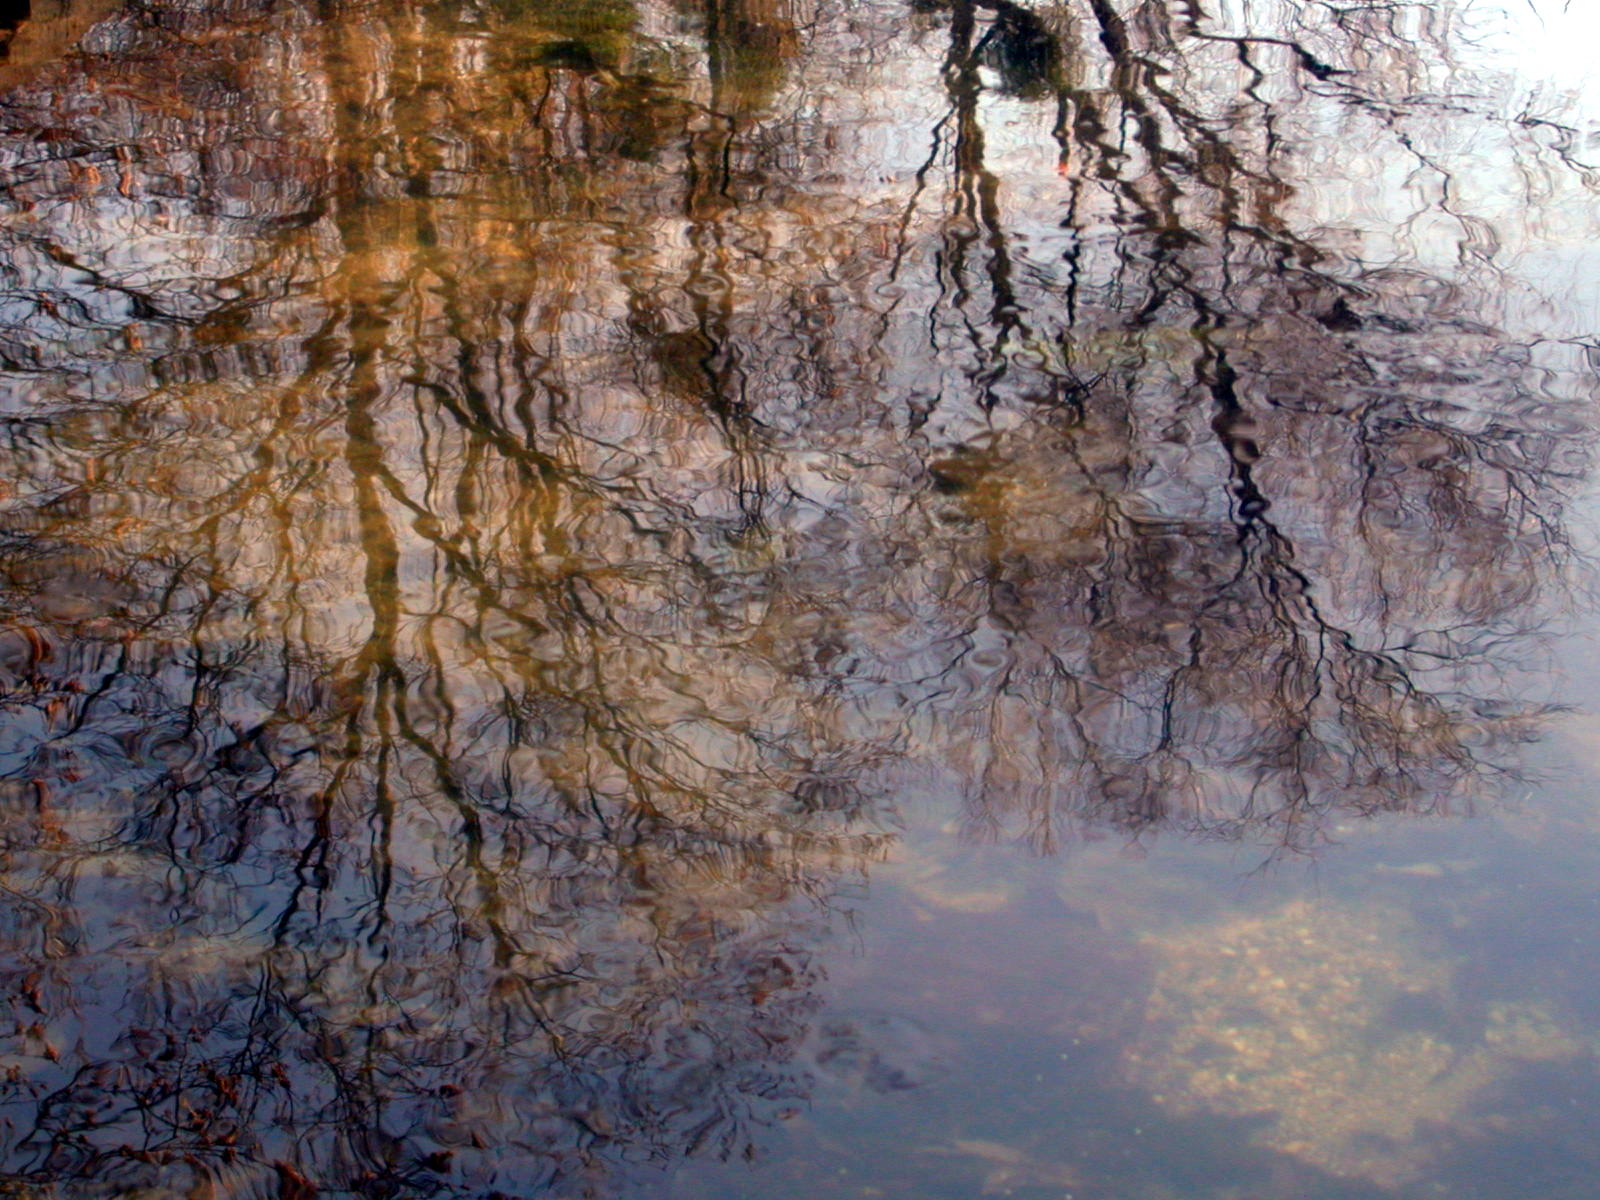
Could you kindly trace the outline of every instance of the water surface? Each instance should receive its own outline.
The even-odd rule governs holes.
[[[563,0],[38,0],[0,59],[0,1046],[0,1192],[22,1198],[597,1197],[1589,1200],[1600,1162],[1599,816],[1592,561],[1600,124],[1568,47],[1586,26],[1558,6],[1298,0]]]

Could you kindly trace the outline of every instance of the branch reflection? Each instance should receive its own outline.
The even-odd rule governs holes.
[[[1568,413],[1593,387],[1581,344],[1527,340],[1492,244],[1501,235],[1452,178],[1449,112],[1409,101],[1451,49],[1420,7],[1289,5],[1257,33],[1220,33],[1191,6],[1085,0],[1030,9],[1004,0],[834,6],[815,0],[465,4],[147,0],[93,16],[71,52],[24,25],[4,74],[3,543],[0,894],[13,1025],[4,1031],[5,1170],[15,1178],[186,1194],[615,1194],[619,1179],[690,1154],[756,1155],[764,1128],[805,1103],[804,1043],[848,895],[890,845],[908,763],[961,792],[973,829],[1057,849],[1076,827],[1187,831],[1309,850],[1330,813],[1437,810],[1511,767],[1496,743],[1534,735],[1540,714],[1499,679],[1526,653],[1566,555],[1563,500],[1587,467],[1587,430]],[[1320,122],[1430,178],[1423,208],[1403,214],[1412,252],[1385,257],[1306,192],[1330,167],[1306,147]],[[1508,146],[1575,188],[1585,176],[1551,121],[1497,124]]]

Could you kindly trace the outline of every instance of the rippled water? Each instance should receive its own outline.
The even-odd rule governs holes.
[[[1594,448],[1600,361],[1600,109],[1581,72],[1593,18],[1556,3],[1203,0],[36,0],[0,37],[0,792],[0,1195],[25,1198],[1027,1197],[1087,1200],[1592,1200],[1600,1170],[1600,687],[1594,686]]]

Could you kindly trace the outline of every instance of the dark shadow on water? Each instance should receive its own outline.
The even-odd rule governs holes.
[[[1464,1128],[1431,1131],[1436,1147],[1435,1185],[1472,1200],[1498,1198],[1506,1200],[1574,1200],[1592,1193],[1600,1164],[1600,1143],[1592,1118],[1600,1102],[1600,1073],[1591,1057],[1582,1060],[1532,1064],[1484,1095],[1463,1122]]]

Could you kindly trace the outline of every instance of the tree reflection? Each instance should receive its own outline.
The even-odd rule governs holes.
[[[929,464],[954,557],[943,594],[969,598],[968,624],[957,634],[973,756],[966,766],[973,822],[992,830],[1016,813],[1041,846],[1055,846],[1062,821],[1188,829],[1309,846],[1325,811],[1431,810],[1504,767],[1483,749],[1498,737],[1523,737],[1534,714],[1466,694],[1478,652],[1524,632],[1532,602],[1566,558],[1558,500],[1576,468],[1570,422],[1550,418],[1549,380],[1534,351],[1458,312],[1459,294],[1427,276],[1371,271],[1331,254],[1287,221],[1298,165],[1278,130],[1295,110],[1262,99],[1264,49],[1301,90],[1355,73],[1289,37],[1211,37],[1157,5],[1073,7],[1053,33],[1041,18],[1000,3],[981,37],[974,3],[949,5],[950,205],[940,260],[950,284],[925,318],[943,360],[960,356],[986,410],[1009,405],[1026,411],[1025,435],[983,433]],[[987,62],[1015,94],[1056,93],[1070,200],[1062,270],[1032,263],[1024,283],[984,149],[980,71]],[[1212,45],[1238,56],[1239,105],[1261,116],[1217,130],[1219,64],[1193,61]],[[1482,222],[1450,206],[1448,177],[1440,211],[1460,227],[1463,253],[1477,254]],[[1082,239],[1099,217],[1119,232],[1094,263]],[[1383,131],[1421,159],[1420,132],[1388,115]],[[1105,85],[1086,87],[1061,65],[1095,62],[1098,41]],[[1340,20],[1328,32],[1372,50],[1378,33]],[[1329,93],[1369,101],[1366,75]],[[1390,41],[1399,77],[1422,66]],[[1460,389],[1495,397],[1487,413]]]
[[[692,1154],[745,1155],[808,1091],[796,1054],[819,998],[830,913],[888,841],[887,767],[912,761],[956,782],[976,827],[1057,846],[1070,825],[1186,829],[1307,848],[1330,811],[1431,810],[1505,766],[1492,740],[1525,735],[1535,714],[1484,691],[1524,644],[1563,549],[1561,499],[1585,458],[1557,403],[1584,386],[1560,346],[1523,345],[1499,327],[1480,276],[1370,266],[1296,205],[1309,164],[1291,133],[1338,113],[1414,157],[1439,118],[1383,91],[1427,66],[1397,17],[1297,5],[1287,30],[1234,37],[1160,3],[825,5],[714,0],[705,5],[336,3],[287,6],[133,5],[97,23],[81,51],[14,78],[1,117],[10,178],[0,355],[5,381],[4,906],[14,1026],[6,1034],[7,1170],[22,1178],[231,1194],[612,1194],[618,1174]],[[1485,226],[1448,194],[1437,208],[1477,251]],[[883,136],[914,127],[928,150],[897,166]],[[1051,171],[1013,165],[1045,144]]]

